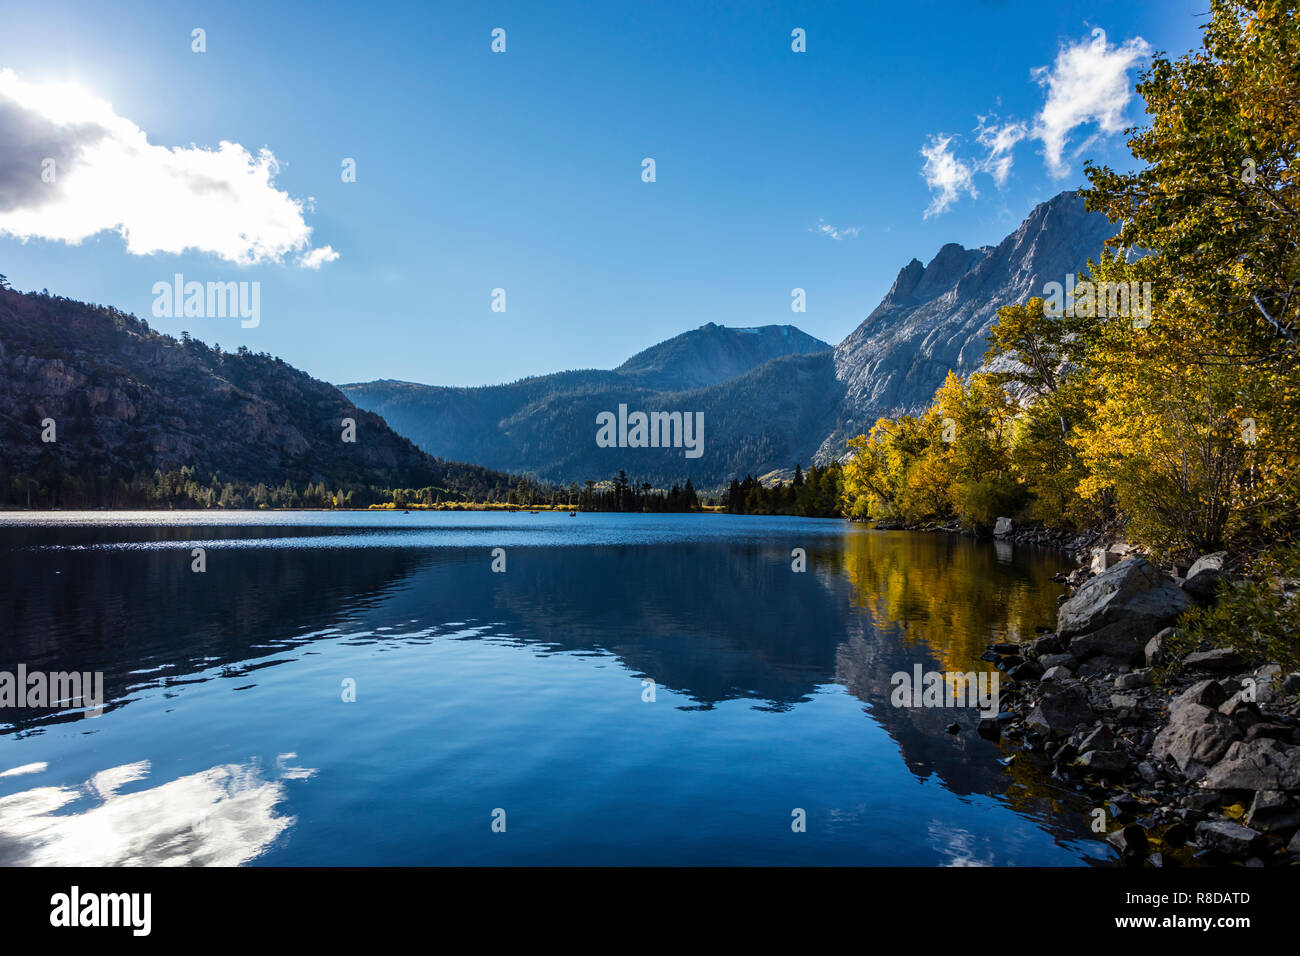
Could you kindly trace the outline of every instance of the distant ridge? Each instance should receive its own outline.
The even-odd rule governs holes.
[[[491,490],[509,488],[509,476],[474,466],[437,460],[391,429],[380,416],[356,407],[343,393],[276,358],[243,350],[227,354],[196,340],[179,341],[150,329],[146,322],[119,311],[61,297],[0,289],[0,481],[26,475],[53,491],[56,504],[68,494],[106,498],[115,483],[191,467],[203,485],[215,474],[221,481],[268,485],[322,483],[334,489],[437,486],[484,498]],[[344,418],[355,421],[356,442],[342,442]],[[42,442],[43,420],[54,419],[56,442]]]

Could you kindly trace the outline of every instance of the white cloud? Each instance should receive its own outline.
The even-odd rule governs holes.
[[[1065,156],[1073,134],[1082,127],[1093,126],[1091,132],[1073,149],[1076,155],[1091,147],[1102,137],[1118,133],[1128,125],[1126,116],[1134,91],[1128,74],[1152,54],[1151,46],[1139,36],[1118,45],[1109,44],[1105,32],[1098,27],[1088,38],[1062,44],[1052,66],[1035,67],[1029,74],[1045,91],[1045,102],[1031,123],[1013,120],[1002,123],[995,117],[979,116],[974,136],[986,155],[967,164],[952,154],[950,137],[931,135],[929,146],[921,150],[926,159],[922,174],[934,195],[924,217],[943,213],[955,202],[963,189],[976,196],[972,172],[987,173],[999,188],[1006,183],[1014,163],[1014,148],[1025,139],[1038,139],[1049,174],[1058,180],[1071,172]]]
[[[1102,134],[1115,134],[1127,125],[1125,114],[1133,93],[1128,72],[1151,54],[1151,46],[1139,36],[1116,46],[1109,45],[1103,29],[1093,29],[1090,39],[1062,45],[1052,68],[1039,67],[1030,74],[1047,90],[1047,99],[1035,122],[1034,136],[1042,141],[1044,156],[1051,174],[1060,179],[1071,171],[1062,157],[1072,131],[1093,122]]]
[[[312,249],[308,252],[298,257],[298,262],[302,267],[314,270],[318,270],[323,263],[336,261],[341,255],[329,245]]]
[[[299,252],[299,263],[311,269],[339,257],[331,248],[310,248],[311,228],[303,220],[308,207],[273,184],[281,166],[268,148],[253,154],[237,143],[222,141],[216,149],[151,145],[144,130],[117,114],[109,103],[78,87],[25,83],[12,70],[0,70],[0,155],[6,157],[0,175],[0,232],[25,240],[36,238],[76,244],[103,231],[117,231],[131,254],[178,253],[196,249],[239,264],[283,261],[286,255]]]
[[[979,164],[980,171],[990,173],[998,187],[1003,186],[1010,173],[1013,162],[1013,150],[1018,143],[1029,135],[1029,129],[1022,122],[1011,122],[999,126],[995,117],[991,123],[988,117],[980,117],[976,132],[977,141],[988,150],[987,155]]]
[[[825,220],[819,218],[819,224],[809,230],[829,237],[835,240],[841,240],[845,238],[858,238],[860,231],[860,227],[849,227],[839,228],[825,222]]]
[[[925,213],[924,218],[943,213],[956,201],[963,190],[967,192],[975,199],[978,195],[973,180],[972,169],[955,157],[951,150],[952,137],[939,134],[931,137],[928,145],[923,147],[921,153],[926,160],[921,173],[932,193],[936,193]]]

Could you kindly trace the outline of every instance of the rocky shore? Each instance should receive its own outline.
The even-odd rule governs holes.
[[[1096,535],[1080,549],[1085,564],[1058,579],[1067,585],[1055,628],[1025,642],[993,644],[984,656],[1004,673],[1001,714],[980,721],[979,734],[1002,741],[1010,760],[1033,760],[1061,785],[1095,803],[1094,825],[1131,865],[1173,866],[1194,864],[1300,865],[1300,674],[1286,674],[1276,665],[1248,667],[1235,650],[1202,648],[1179,654],[1172,649],[1175,622],[1190,606],[1213,601],[1217,579],[1225,573],[1222,554],[1207,555],[1189,567],[1163,570],[1124,544],[1094,547]]]

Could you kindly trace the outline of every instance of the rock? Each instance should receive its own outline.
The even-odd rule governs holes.
[[[1290,841],[1287,846],[1287,852],[1293,856],[1300,857],[1300,831],[1297,831]]]
[[[1019,655],[1022,649],[1021,645],[1015,643],[1003,642],[991,644],[989,649],[1000,655]]]
[[[1109,703],[1111,709],[1122,711],[1131,711],[1136,710],[1139,706],[1139,701],[1137,697],[1130,695],[1114,694],[1110,696]]]
[[[1226,701],[1227,696],[1222,688],[1216,682],[1206,679],[1192,685],[1169,704],[1171,712],[1178,707],[1187,704],[1195,704],[1210,708],[1217,708]]]
[[[1155,634],[1144,648],[1144,655],[1146,666],[1151,667],[1164,663],[1166,656],[1165,645],[1176,633],[1174,628],[1168,627]]]
[[[1160,759],[1171,760],[1191,779],[1196,780],[1204,776],[1207,770],[1226,755],[1230,746],[1241,739],[1241,732],[1231,720],[1217,711],[1189,701],[1179,706],[1171,706],[1169,723],[1157,734],[1151,753]]]
[[[1145,831],[1140,825],[1130,824],[1122,829],[1110,832],[1107,837],[1107,841],[1117,848],[1124,856],[1131,858],[1140,858],[1147,855],[1149,848],[1149,842]]]
[[[1281,688],[1282,692],[1287,695],[1291,695],[1300,694],[1300,673],[1293,673],[1287,675],[1282,681]]]
[[[1300,747],[1289,746],[1273,739],[1257,739],[1250,741],[1239,740],[1231,744],[1221,760],[1204,776],[1203,787],[1222,790],[1300,790]]]
[[[1193,811],[1206,812],[1219,806],[1222,801],[1220,795],[1214,792],[1189,793],[1184,799],[1184,805]]]
[[[1111,750],[1114,745],[1114,735],[1107,725],[1103,724],[1086,735],[1079,745],[1079,752],[1084,753],[1093,750]]]
[[[1149,686],[1152,682],[1151,673],[1144,669],[1131,672],[1127,674],[1123,674],[1116,678],[1114,685],[1118,690],[1126,690]]]
[[[1257,704],[1245,698],[1246,691],[1237,691],[1226,701],[1218,707],[1219,712],[1231,718],[1244,733],[1261,720],[1260,710]]]
[[[1038,662],[1045,668],[1049,668],[1060,666],[1071,670],[1077,665],[1078,661],[1073,655],[1066,653],[1054,653],[1041,656]]]
[[[998,517],[995,522],[994,533],[995,537],[1002,537],[1011,534],[1013,530],[1013,523],[1012,519],[1005,517]]]
[[[992,740],[998,740],[1001,736],[1001,722],[996,718],[981,718],[977,726],[977,732],[980,737]]]
[[[1246,740],[1267,739],[1274,739],[1285,742],[1292,742],[1295,736],[1292,728],[1276,722],[1264,721],[1251,725],[1246,731]]]
[[[1163,840],[1166,845],[1172,848],[1176,849],[1186,845],[1191,838],[1192,834],[1191,828],[1182,823],[1175,823],[1166,830],[1163,835]]]
[[[1243,664],[1241,657],[1233,648],[1221,648],[1203,652],[1193,652],[1183,658],[1183,665],[1190,669],[1220,673],[1239,670]]]
[[[1104,773],[1119,773],[1129,766],[1129,759],[1123,752],[1114,750],[1090,750],[1076,761],[1076,765],[1090,771]]]
[[[1006,674],[1016,680],[1030,680],[1040,678],[1044,673],[1044,668],[1039,662],[1030,660],[1025,660],[1014,666],[1008,669]]]
[[[1134,556],[1086,581],[1059,609],[1057,633],[1069,641],[1069,650],[1080,660],[1097,655],[1123,665],[1143,660],[1143,650],[1152,635],[1172,622],[1193,603],[1186,594],[1145,558]]]
[[[1261,834],[1254,830],[1228,821],[1206,821],[1197,825],[1195,832],[1198,840],[1202,846],[1235,856],[1247,856],[1261,840]]]
[[[1101,573],[1118,564],[1121,559],[1121,555],[1115,552],[1105,548],[1097,548],[1092,551],[1090,566],[1090,570],[1095,573]]]
[[[1048,668],[1042,675],[1041,680],[1046,681],[1062,681],[1070,679],[1073,675],[1069,669],[1061,665],[1057,665]]]
[[[1216,552],[1201,557],[1189,568],[1182,588],[1200,602],[1207,602],[1214,599],[1218,585],[1223,575],[1223,569],[1226,552]]]
[[[946,728],[946,732],[951,735],[959,734],[961,730],[960,724],[955,722]]]
[[[1054,633],[1046,633],[1034,639],[1032,643],[1032,648],[1040,657],[1060,653],[1065,643]],[[1044,666],[1052,666],[1045,663]]]
[[[1245,818],[1245,823],[1252,828],[1265,831],[1278,830],[1288,830],[1300,827],[1300,811],[1283,791],[1260,791],[1255,794],[1254,800]]]
[[[1095,718],[1085,690],[1076,684],[1048,685],[1043,696],[1025,721],[1029,727],[1046,737],[1066,737],[1080,724],[1091,723]]]

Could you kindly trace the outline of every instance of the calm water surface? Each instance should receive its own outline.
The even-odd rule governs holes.
[[[874,531],[829,520],[727,516],[295,512],[0,515],[0,670],[103,671],[107,710],[97,719],[61,710],[0,710],[0,864],[413,865],[442,864],[774,864],[1079,865],[1111,858],[1088,826],[1087,810],[1022,761],[1003,767],[1003,749],[973,734],[974,712],[892,708],[890,677],[895,671],[988,669],[978,657],[990,640],[1027,637],[1055,617],[1061,554],[948,536]],[[807,550],[807,573],[790,570],[795,547]],[[206,549],[206,572],[191,571],[193,547]],[[492,572],[493,548],[505,548],[506,572]],[[792,832],[793,809],[806,811],[807,832]],[[495,811],[504,810],[506,832],[492,832]]]

